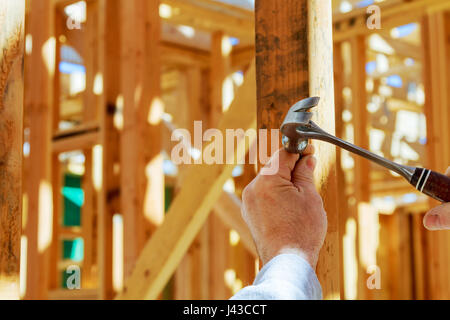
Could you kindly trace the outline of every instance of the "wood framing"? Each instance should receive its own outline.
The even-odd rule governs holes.
[[[333,52],[331,14],[331,1],[280,1],[256,0],[256,54],[258,97],[258,128],[279,128],[285,114],[294,103],[306,97],[315,95],[321,97],[321,102],[317,108],[318,116],[316,120],[319,125],[328,132],[335,133],[333,74]],[[319,259],[317,273],[322,285],[325,298],[339,298],[339,246],[338,233],[337,188],[335,166],[336,162],[335,147],[322,143],[317,143],[317,158],[320,159],[316,172],[317,187],[321,190],[328,216],[328,235]]]
[[[227,33],[231,36],[238,37],[247,42],[253,42],[254,21],[252,12],[247,10],[208,0],[164,0],[160,2],[170,8],[168,16],[162,15],[163,19],[175,24],[192,26],[197,29],[212,32],[223,31]],[[212,7],[211,3],[215,4]]]
[[[340,209],[339,214],[339,236],[340,244],[339,248],[340,256],[340,290],[341,298],[345,298],[344,285],[345,281],[344,272],[344,254],[343,245],[346,222],[349,215],[348,210],[348,198],[346,194],[346,188],[345,173],[343,169],[341,160],[342,154],[342,150],[337,147],[336,154],[336,169],[338,190],[341,190],[341,194],[338,200]],[[335,98],[335,119],[336,127],[335,131],[338,138],[343,138],[344,132],[344,125],[342,119],[342,115],[344,108],[344,99],[343,95],[344,83],[344,63],[342,53],[342,43],[335,43],[333,50],[333,59]]]
[[[211,63],[210,67],[211,71],[211,97],[210,124],[211,127],[215,126],[222,116],[224,105],[224,97],[230,92],[225,92],[225,81],[230,72],[231,62],[231,49],[232,47],[228,36],[227,36],[222,32],[216,32],[212,34],[211,55]]]
[[[230,86],[230,78],[229,78],[231,63],[231,55],[232,47],[229,37],[221,31],[212,32],[211,47],[210,84],[211,88],[210,99],[210,116],[209,127],[215,128],[222,116],[225,109],[226,100],[231,96],[232,92],[229,92]],[[226,297],[231,295],[224,282],[224,275],[228,265],[228,250],[227,252],[229,231],[226,227],[215,215],[211,215],[207,221],[207,225],[209,236],[208,244],[209,248],[209,284],[210,282],[209,295],[211,299],[226,299]]]
[[[33,50],[31,54],[30,80],[33,84],[26,93],[31,95],[30,134],[30,145],[34,146],[30,153],[30,161],[34,169],[30,171],[29,180],[29,212],[26,233],[28,239],[27,258],[29,265],[33,266],[33,270],[27,273],[26,298],[31,299],[41,299],[46,298],[48,287],[48,273],[49,251],[52,241],[52,220],[53,222],[51,163],[51,144],[53,97],[53,79],[55,71],[54,51],[55,47],[54,20],[54,10],[53,1],[49,0],[33,1],[31,6],[30,21],[31,25],[30,29],[33,41]]]
[[[99,52],[99,73],[103,75],[103,90],[99,100],[100,143],[102,147],[101,170],[101,185],[98,195],[97,254],[97,260],[99,273],[98,282],[98,295],[100,299],[112,299],[114,295],[113,268],[113,215],[120,212],[120,190],[120,175],[114,168],[120,161],[119,147],[120,133],[114,125],[114,115],[117,111],[117,103],[120,93],[121,79],[120,54],[120,42],[116,37],[120,34],[119,18],[120,0],[100,0],[99,5],[98,28]],[[116,279],[120,283],[124,279]]]
[[[350,40],[351,54],[351,68],[352,72],[351,76],[352,100],[351,108],[352,116],[352,122],[354,130],[354,143],[364,149],[369,150],[369,130],[368,126],[369,114],[367,110],[366,75],[366,37],[363,35],[357,35]],[[368,160],[356,155],[352,155],[354,162],[354,167],[353,196],[356,201],[353,205],[349,206],[349,218],[353,218],[357,223],[355,250],[355,255],[360,262],[360,256],[361,250],[359,249],[361,242],[357,239],[364,239],[363,230],[360,230],[359,216],[362,214],[366,203],[370,201],[370,190],[371,186],[370,173],[371,164]],[[366,271],[361,262],[358,265],[358,298],[367,299],[366,294],[370,294],[364,279]]]
[[[133,273],[129,279],[119,299],[155,299],[167,282],[203,224],[206,220],[210,211],[222,192],[222,186],[230,176],[234,166],[222,164],[212,165],[203,164],[196,166],[191,166],[186,176],[186,182],[173,202],[170,208],[164,223],[160,226],[146,245],[140,256]],[[218,127],[225,137],[225,129],[232,129],[241,128],[245,130],[256,127],[255,109],[256,105],[255,94],[255,68],[253,67],[246,73],[246,79],[239,91],[229,110],[225,113]],[[240,140],[235,148],[237,158],[243,157],[249,147],[239,148],[244,141]]]
[[[161,12],[161,18],[172,24],[190,26],[196,29],[209,32],[224,31],[232,36],[241,38],[246,42],[252,43],[254,39],[254,21],[252,12],[238,7],[208,0],[163,0],[159,2],[164,6]],[[58,6],[66,6],[79,0],[54,0]]]
[[[241,216],[241,192],[257,173],[258,165],[250,164],[247,142],[239,140],[235,152],[246,159],[244,165],[207,164],[197,151],[208,154],[214,144],[200,141],[194,131],[194,121],[202,121],[202,138],[206,141],[211,128],[219,128],[223,138],[227,129],[278,129],[289,107],[305,97],[320,96],[320,105],[313,110],[313,120],[327,132],[410,165],[419,165],[442,172],[450,163],[450,0],[394,0],[373,2],[381,11],[381,29],[368,28],[369,3],[348,0],[352,10],[343,14],[342,0],[255,0],[255,11],[243,9],[239,0],[229,4],[216,0],[0,0],[0,298],[54,299],[226,299],[241,288],[252,283],[260,265],[252,236]],[[315,181],[328,213],[328,231],[316,271],[326,299],[450,299],[450,232],[428,232],[423,226],[423,215],[438,203],[416,192],[400,177],[393,176],[367,160],[324,142],[313,141],[318,161]],[[196,137],[180,151],[196,165],[176,164],[171,151],[182,144],[173,133],[178,127]],[[64,290],[61,276],[69,265],[81,266],[81,290]],[[86,14],[79,31],[68,27],[69,4]],[[68,241],[83,238],[83,259],[67,254]],[[371,290],[368,280],[375,264],[381,272],[381,290]],[[67,221],[72,213],[81,219],[81,225]]]
[[[23,116],[23,95],[24,85],[23,70],[25,15],[25,0],[16,1],[0,0],[0,7],[0,299],[19,299],[20,242],[22,225],[21,221],[22,207],[22,158]]]
[[[130,275],[139,254],[151,232],[162,222],[164,215],[164,180],[162,167],[161,144],[161,116],[164,110],[160,96],[160,55],[159,51],[160,31],[159,0],[137,0],[135,1],[124,0],[120,2],[121,58],[121,91],[124,103],[123,110],[123,127],[121,135],[121,207],[124,218],[124,253],[125,257],[124,272],[125,277]]]
[[[352,120],[354,128],[355,144],[367,150],[369,149],[368,113],[367,109],[366,78],[366,42],[364,36],[356,36],[351,41],[352,75],[351,79],[352,95]],[[370,191],[370,162],[366,159],[357,156],[353,156],[355,164],[354,190],[357,201],[361,201],[365,202],[369,201]]]

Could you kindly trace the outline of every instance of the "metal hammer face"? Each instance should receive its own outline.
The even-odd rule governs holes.
[[[293,105],[288,112],[283,122],[281,127],[282,137],[282,142],[284,147],[288,152],[293,153],[298,153],[300,154],[304,151],[308,144],[308,140],[296,130],[300,126],[308,126],[313,115],[309,110],[312,108],[317,106],[320,100],[320,97],[311,97],[300,101]]]

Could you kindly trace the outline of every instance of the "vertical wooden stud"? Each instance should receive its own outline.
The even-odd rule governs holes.
[[[99,72],[102,76],[103,90],[99,97],[100,143],[102,147],[102,153],[100,178],[101,184],[98,191],[97,240],[98,287],[100,299],[112,299],[114,295],[113,278],[113,215],[120,212],[116,200],[120,197],[119,184],[119,173],[114,169],[119,163],[119,133],[114,125],[114,116],[117,111],[117,103],[120,92],[120,41],[118,41],[119,29],[119,20],[120,0],[99,0],[98,28]],[[120,283],[124,279],[115,279]]]
[[[258,95],[258,128],[279,128],[285,114],[294,103],[303,98],[317,94],[322,100],[317,109],[319,116],[316,120],[321,127],[333,134],[335,130],[333,76],[331,9],[331,1],[280,1],[257,0],[255,5],[256,11],[256,55]],[[325,298],[339,298],[339,250],[336,169],[336,154],[333,146],[317,142],[319,164],[316,170],[316,181],[323,197],[328,215],[328,235],[319,259],[317,273],[322,285]]]
[[[160,31],[159,0],[136,0],[132,1],[124,0],[120,2],[121,54],[121,88],[124,104],[123,113],[124,121],[121,139],[121,196],[122,210],[124,217],[125,260],[124,271],[125,277],[131,274],[139,254],[151,232],[162,223],[164,212],[164,181],[160,151],[161,147],[161,133],[160,124],[163,107],[160,97],[160,67],[159,47]],[[141,148],[147,145],[151,136],[151,148]]]
[[[30,19],[32,40],[33,44],[31,56],[30,81],[34,84],[29,90],[31,104],[30,143],[30,160],[34,168],[30,173],[29,180],[30,189],[29,202],[29,214],[26,233],[28,238],[27,263],[33,266],[33,270],[27,270],[27,287],[26,298],[32,299],[41,298],[46,298],[48,286],[48,255],[52,240],[52,223],[53,219],[51,173],[51,146],[53,95],[53,79],[55,72],[55,51],[56,41],[54,31],[54,10],[53,1],[49,0],[32,1]]]

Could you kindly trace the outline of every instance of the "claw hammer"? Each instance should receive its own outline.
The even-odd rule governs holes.
[[[293,105],[288,112],[281,126],[282,138],[282,142],[284,147],[288,152],[301,154],[308,145],[308,139],[314,139],[324,141],[333,144],[346,150],[370,160],[402,176],[419,191],[441,202],[450,202],[450,178],[446,176],[428,169],[403,165],[396,163],[336,137],[322,130],[317,124],[312,121],[313,113],[308,111],[318,105],[320,97],[311,97],[300,101]]]

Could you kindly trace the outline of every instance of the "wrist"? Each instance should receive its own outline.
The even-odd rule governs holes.
[[[264,266],[267,263],[272,259],[277,256],[283,254],[292,254],[296,255],[300,257],[304,260],[309,263],[313,270],[315,270],[317,265],[318,257],[318,253],[300,248],[296,247],[287,246],[277,250],[273,255],[267,256],[263,261]]]

